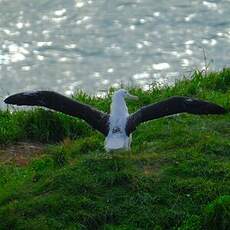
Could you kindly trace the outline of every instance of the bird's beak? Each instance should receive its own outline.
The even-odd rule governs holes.
[[[130,94],[129,95],[128,93],[127,98],[133,100],[138,100],[138,97]]]

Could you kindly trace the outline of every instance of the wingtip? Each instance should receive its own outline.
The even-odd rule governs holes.
[[[17,105],[21,105],[23,101],[23,93],[17,93],[19,94],[14,94],[9,96],[4,99],[4,103],[8,104]]]
[[[221,106],[222,112],[221,110],[221,114],[227,114],[229,111],[226,109],[222,107]]]
[[[11,104],[11,96],[8,96],[10,97],[6,97],[4,100],[4,103],[9,104]]]
[[[223,114],[227,113],[227,110],[223,107],[219,105],[215,104],[211,104],[210,102],[211,107],[210,105],[210,108],[214,114]]]

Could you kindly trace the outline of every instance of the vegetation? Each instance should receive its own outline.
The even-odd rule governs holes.
[[[40,109],[27,111],[0,111],[0,144],[2,149],[19,141],[44,143],[45,147],[42,153],[32,159],[25,165],[18,165],[12,162],[0,162],[0,229],[103,229],[107,230],[160,229],[196,230],[201,229],[229,229],[230,223],[230,114],[222,115],[197,116],[185,114],[160,119],[140,125],[133,136],[132,151],[109,154],[103,150],[103,137],[91,129],[82,121],[58,113]],[[146,104],[155,102],[170,96],[183,95],[204,99],[220,104],[230,111],[230,69],[225,69],[221,72],[208,74],[196,71],[189,80],[178,81],[174,86],[161,88],[151,85],[149,91],[144,91],[138,88],[132,88],[131,91],[141,99],[137,102],[128,102],[129,110],[133,111]],[[104,111],[109,111],[112,88],[107,97],[103,98],[90,97],[80,91],[76,95],[76,99],[90,104]]]

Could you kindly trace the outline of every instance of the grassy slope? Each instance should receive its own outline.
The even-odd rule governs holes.
[[[59,114],[48,111],[34,110],[36,111],[0,112],[0,144],[9,144],[19,140],[36,141],[50,143],[59,142],[59,144],[51,145],[40,158],[33,160],[26,168],[2,163],[0,167],[0,229],[138,229],[226,229],[230,224],[230,115],[210,116],[197,116],[185,114],[156,120],[139,126],[133,137],[132,152],[122,152],[111,155],[105,153],[103,149],[103,137],[92,130],[81,121]],[[222,105],[229,110],[230,106],[230,69],[226,69],[221,72],[204,75],[198,72],[194,73],[192,80],[179,81],[175,86],[161,89],[154,88],[145,93],[140,89],[132,89],[133,93],[140,97],[139,102],[129,102],[129,110],[133,111],[143,105],[160,100],[173,95],[183,95],[196,97],[212,101]],[[94,105],[100,109],[107,111],[111,96],[104,99],[91,98],[81,93],[76,96],[80,100]]]

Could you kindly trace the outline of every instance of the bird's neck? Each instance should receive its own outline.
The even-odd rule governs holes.
[[[122,97],[118,95],[114,95],[112,99],[111,110],[111,116],[115,117],[116,116],[126,116],[124,117],[128,116],[128,109],[125,102],[124,97]]]

